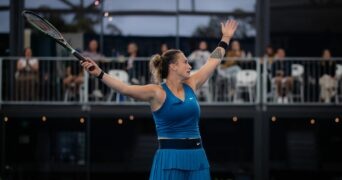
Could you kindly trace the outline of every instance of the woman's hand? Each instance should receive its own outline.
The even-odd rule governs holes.
[[[88,58],[85,59],[87,60],[81,61],[81,66],[87,70],[90,74],[96,77],[98,77],[100,74],[102,70],[99,67],[92,59]],[[95,68],[93,69],[89,70],[91,69],[89,68]]]
[[[229,39],[233,36],[235,31],[236,31],[238,24],[235,20],[231,19],[229,21],[228,19],[225,23],[221,23],[221,30],[223,37],[228,37]]]

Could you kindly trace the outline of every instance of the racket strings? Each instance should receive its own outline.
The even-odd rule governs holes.
[[[30,22],[40,29],[44,32],[57,39],[61,39],[62,38],[59,32],[55,30],[55,29],[50,26],[52,25],[50,25],[41,19],[35,16],[31,15],[27,14],[29,15],[26,15],[28,21]]]

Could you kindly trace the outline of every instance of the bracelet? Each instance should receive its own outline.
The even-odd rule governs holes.
[[[223,47],[221,48],[225,49],[225,52],[228,48],[228,43],[224,42],[225,41],[221,41],[218,43],[218,47]]]
[[[100,75],[98,76],[96,77],[101,80],[102,79],[104,75],[104,71],[101,71]]]

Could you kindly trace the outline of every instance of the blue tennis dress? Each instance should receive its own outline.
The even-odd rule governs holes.
[[[185,95],[184,101],[181,100],[172,93],[165,83],[161,84],[166,94],[166,98],[164,104],[156,111],[152,112],[155,123],[158,137],[174,139],[195,138],[200,138],[199,125],[200,108],[195,94],[191,87],[186,84],[183,84]],[[198,149],[158,149],[155,155],[150,175],[150,180],[206,180],[210,179],[209,164],[203,147]]]

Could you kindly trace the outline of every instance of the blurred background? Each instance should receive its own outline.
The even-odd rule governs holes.
[[[211,168],[211,177],[215,180],[252,180],[315,179],[342,180],[342,45],[342,24],[338,22],[342,17],[342,2],[336,0],[103,0],[0,0],[0,118],[0,180],[79,179],[148,179],[154,153],[158,147],[153,119],[147,103],[134,100],[117,93],[83,71],[78,61],[63,48],[25,22],[21,14],[22,10],[31,10],[49,20],[63,35],[70,44],[84,55],[92,58],[109,74],[129,84],[141,85],[151,83],[151,76],[148,70],[148,60],[153,55],[174,48],[181,49],[188,58],[194,72],[204,64],[211,51],[215,49],[221,37],[220,23],[232,17],[240,23],[222,62],[213,75],[197,93],[201,108],[200,130]]]

